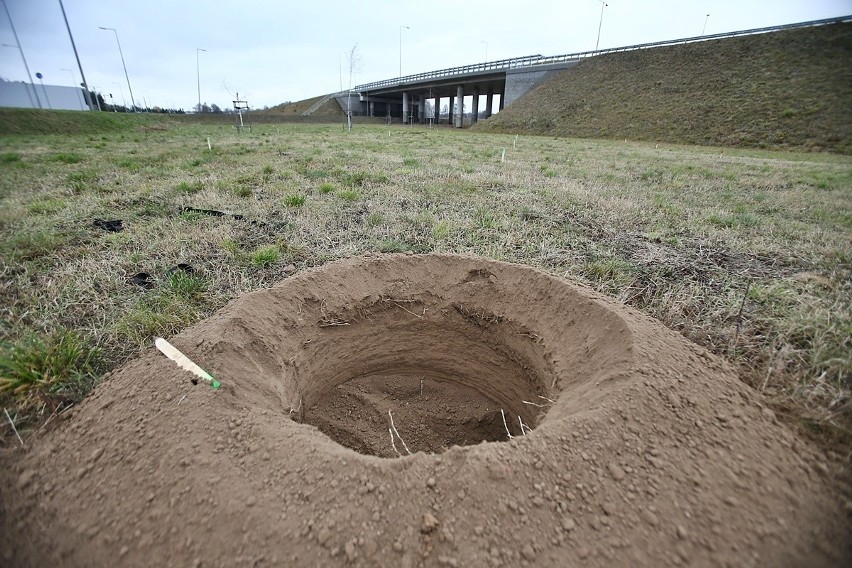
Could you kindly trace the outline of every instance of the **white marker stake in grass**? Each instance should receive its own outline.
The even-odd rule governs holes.
[[[212,147],[210,138],[208,136],[207,139],[208,150],[211,151],[212,151]]]
[[[504,162],[506,150],[504,148],[502,151],[501,159],[501,163],[503,163]]]
[[[163,338],[155,338],[155,345],[164,355],[173,361],[181,368],[192,373],[202,380],[209,382],[214,390],[220,388],[221,383],[197,365],[176,348]]]

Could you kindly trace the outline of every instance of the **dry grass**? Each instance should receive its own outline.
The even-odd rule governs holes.
[[[149,345],[156,334],[167,336],[211,314],[237,294],[268,286],[298,269],[369,251],[470,253],[536,266],[587,284],[645,312],[739,366],[743,380],[772,397],[783,412],[836,449],[849,450],[852,298],[852,161],[848,157],[718,149],[531,137],[519,139],[515,149],[509,136],[443,129],[359,127],[347,135],[337,126],[261,125],[239,135],[230,126],[173,124],[169,130],[107,132],[98,136],[9,136],[0,138],[0,226],[2,339],[21,346],[34,334],[47,336],[67,329],[82,337],[101,359],[86,363],[99,369],[115,367]],[[91,225],[94,218],[124,220],[124,232],[110,234]],[[152,274],[153,288],[138,287],[128,280],[139,271]],[[188,278],[167,272],[179,263],[190,263],[198,272]],[[183,208],[220,210],[227,215],[213,216]],[[78,155],[80,160],[55,159],[62,153]],[[3,405],[26,405],[7,396]]]

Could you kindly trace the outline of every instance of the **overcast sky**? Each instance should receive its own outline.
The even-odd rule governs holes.
[[[349,86],[347,52],[356,44],[361,63],[353,84],[397,77],[400,63],[400,26],[410,26],[402,31],[403,75],[485,61],[500,59],[535,54],[554,55],[595,49],[601,13],[600,0],[428,0],[422,1],[390,0],[308,1],[276,0],[210,0],[202,2],[174,0],[63,0],[88,83],[120,100],[121,90],[129,103],[129,94],[113,32],[98,30],[99,26],[117,28],[136,103],[189,108],[197,103],[196,47],[208,50],[200,53],[201,99],[227,107],[237,90],[253,109],[339,90],[341,59],[344,67],[343,87]],[[708,34],[841,16],[852,14],[852,0],[610,0],[604,9],[600,48],[606,48],[700,35],[705,22]],[[71,68],[78,83],[79,74],[57,0],[0,0],[6,3],[33,75],[41,71],[47,84],[72,85]],[[17,48],[0,47],[0,77],[26,81],[26,73]],[[8,17],[0,10],[0,38],[3,44],[15,45]]]

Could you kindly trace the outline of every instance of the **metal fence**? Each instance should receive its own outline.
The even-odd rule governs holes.
[[[707,35],[620,47],[552,56],[544,56],[540,54],[450,68],[369,83],[353,87],[352,91],[356,92],[369,91],[384,87],[395,86],[432,79],[495,71],[503,71],[515,68],[574,61],[598,55],[704,41],[765,33],[831,24],[852,22],[852,15],[840,17],[738,31]]]

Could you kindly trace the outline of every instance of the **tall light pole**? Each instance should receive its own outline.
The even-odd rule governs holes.
[[[131,102],[133,106],[132,112],[136,112],[136,107],[131,85],[130,86],[129,76],[127,72],[126,66],[117,31],[115,28],[107,27],[99,27],[99,29],[104,30],[112,31],[114,32],[123,66],[131,98]]]
[[[62,0],[59,0],[59,2],[63,17],[75,57],[81,75],[82,85],[85,90],[85,99],[87,103],[92,110],[95,105],[90,102],[90,92],[88,84],[86,80],[73,37],[63,5]],[[100,106],[99,101],[96,101],[99,109],[100,111]]]
[[[43,108],[39,97],[33,82],[32,75],[29,69],[20,41],[18,37],[7,6],[5,0],[2,0],[3,5],[12,30],[16,45],[14,47],[17,47],[20,53],[22,59],[28,76],[30,80],[30,85],[35,96],[39,109]],[[28,94],[32,103],[32,96],[28,89]],[[13,47],[9,45],[7,47]]]
[[[483,40],[480,40],[480,43],[483,43],[485,46],[485,62],[489,61],[488,60],[488,42]]]
[[[52,110],[52,106],[51,106],[47,92],[45,86],[43,82],[43,74],[39,72],[37,72],[35,77],[39,78],[42,88],[49,110]]]
[[[125,108],[127,108],[126,105],[126,99],[123,94],[123,89],[120,83],[118,82],[114,82],[110,84],[112,84],[119,87],[119,89],[122,99],[122,103]]]
[[[202,107],[201,97],[200,80],[200,72],[199,53],[208,51],[201,48],[196,48],[197,70],[198,99],[198,111],[200,114]]]
[[[708,13],[705,18],[704,24],[702,30],[701,36],[703,37],[705,33],[707,24],[710,14]]]
[[[399,77],[401,83],[402,75],[402,30],[407,29],[411,30],[409,26],[402,26],[401,24],[399,31]]]
[[[72,85],[75,89],[79,89],[76,83],[76,79],[74,75],[73,70],[66,68],[61,68],[60,70],[69,72],[72,78]],[[78,97],[78,101],[80,102],[81,110],[84,110],[84,105],[83,100],[80,95],[79,90],[77,91]]]
[[[596,52],[598,51],[602,25],[602,21],[604,8],[609,5],[602,0],[598,0],[601,4],[601,13],[600,17],[598,34],[597,39],[595,51]]]

